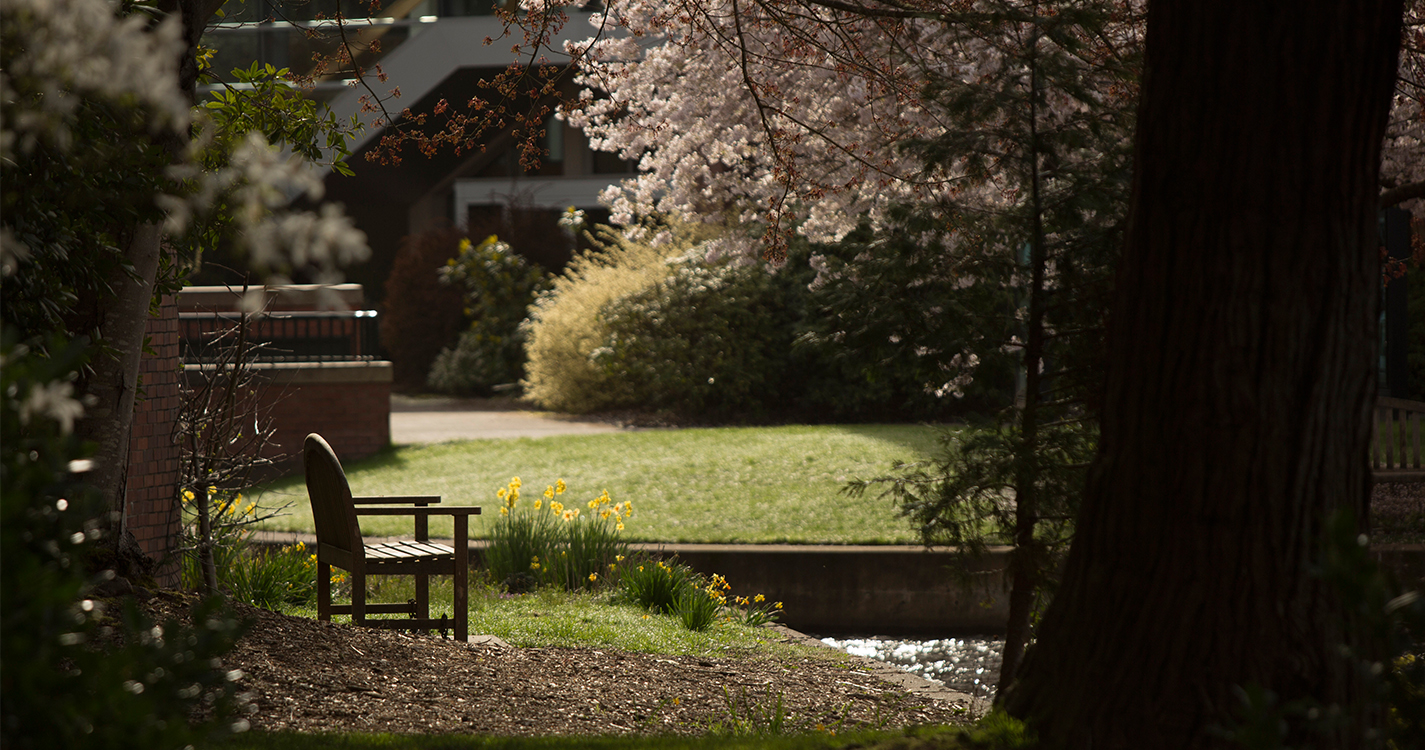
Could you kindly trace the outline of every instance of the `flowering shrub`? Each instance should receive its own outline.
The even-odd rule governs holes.
[[[605,371],[611,395],[621,406],[642,405],[705,417],[734,417],[764,413],[768,405],[782,403],[783,374],[793,370],[789,359],[795,318],[777,273],[761,264],[711,263],[697,257],[676,261],[669,275],[645,289],[609,303],[600,313],[609,331],[603,345],[592,353],[594,362]]]
[[[665,236],[666,242],[634,240],[608,227],[596,227],[592,236],[597,249],[574,258],[552,283],[552,288],[538,298],[530,310],[527,351],[528,363],[524,387],[526,396],[546,409],[580,413],[611,407],[610,374],[593,360],[594,351],[604,345],[609,335],[602,313],[607,304],[649,288],[670,273],[668,259],[687,253],[702,237],[694,229],[675,224],[669,227],[643,226],[643,235]]]
[[[587,514],[581,508],[565,505],[561,499],[568,487],[562,478],[547,487],[541,496],[524,505],[520,503],[522,482],[518,476],[496,492],[500,502],[500,518],[496,520],[485,559],[492,578],[514,594],[542,585],[554,585],[570,590],[590,589],[599,583],[601,572],[611,569],[626,556],[627,544],[618,537],[633,511],[631,500],[614,504],[606,490],[586,504]]]
[[[464,298],[464,313],[471,321],[470,328],[462,333],[455,346],[441,351],[431,368],[428,384],[439,391],[488,395],[494,386],[516,382],[523,376],[525,363],[524,347],[525,335],[521,328],[535,295],[547,288],[549,283],[542,269],[514,252],[510,245],[492,235],[476,246],[468,239],[461,240],[458,254],[440,271],[442,281],[460,289]]]

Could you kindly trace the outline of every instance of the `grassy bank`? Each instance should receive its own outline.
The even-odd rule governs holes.
[[[919,425],[836,425],[662,430],[532,439],[458,441],[433,445],[397,447],[375,457],[344,465],[355,495],[440,494],[447,505],[482,505],[488,514],[472,520],[472,536],[481,537],[497,509],[495,492],[513,476],[521,476],[528,498],[561,477],[570,485],[566,504],[583,503],[607,489],[615,501],[633,501],[636,513],[625,530],[627,540],[656,542],[889,544],[914,543],[918,540],[890,502],[871,495],[852,500],[840,492],[848,480],[883,475],[895,460],[921,460],[935,450],[937,429]],[[312,531],[311,514],[301,477],[293,477],[262,489],[263,505],[292,504],[289,515],[266,522],[264,529]],[[409,519],[362,519],[364,533],[374,536],[410,534]],[[435,521],[431,533],[449,535],[449,521]]]
[[[772,631],[723,621],[704,631],[689,631],[675,616],[651,614],[633,605],[611,603],[611,592],[577,593],[547,587],[527,594],[508,595],[476,578],[470,588],[469,602],[470,632],[498,637],[516,647],[606,648],[632,652],[705,656],[733,652],[757,651],[772,656],[833,658],[841,652],[784,643]],[[400,602],[415,598],[413,577],[372,576],[368,583],[368,602]],[[436,616],[452,611],[453,597],[452,583],[448,575],[431,579],[431,613]],[[318,616],[315,605],[283,608],[286,614],[314,619]],[[335,598],[343,603],[350,599],[347,591],[338,591]],[[348,616],[335,616],[335,621],[350,621]]]

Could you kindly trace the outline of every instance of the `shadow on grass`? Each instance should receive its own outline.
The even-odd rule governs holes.
[[[907,456],[907,460],[921,455],[932,456],[938,454],[941,436],[948,432],[957,433],[967,427],[964,423],[948,423],[946,424],[922,424],[926,429],[922,431],[906,430],[904,424],[855,424],[839,425],[835,427],[843,432],[894,444],[914,453]]]

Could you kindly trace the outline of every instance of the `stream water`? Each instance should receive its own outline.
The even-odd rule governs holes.
[[[823,637],[822,642],[853,654],[871,658],[897,666],[917,675],[940,682],[951,689],[976,696],[993,698],[999,675],[1004,638],[974,637],[928,640],[905,640],[877,637],[839,639]]]

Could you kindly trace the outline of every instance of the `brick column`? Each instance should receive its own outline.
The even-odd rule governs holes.
[[[178,569],[175,559],[168,559],[181,523],[176,496],[180,455],[174,436],[174,428],[181,405],[180,380],[183,368],[179,352],[178,307],[174,296],[165,296],[158,316],[148,319],[146,331],[152,353],[144,355],[140,367],[140,389],[132,424],[125,510],[125,524],[146,554],[161,565],[156,575],[159,585],[172,586],[177,584]]]

